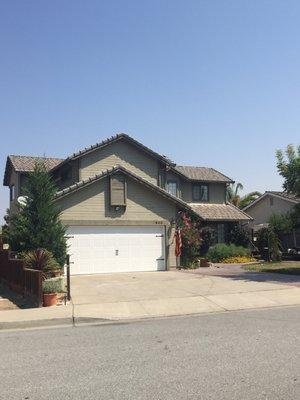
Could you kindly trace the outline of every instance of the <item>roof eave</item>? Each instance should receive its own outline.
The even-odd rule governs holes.
[[[124,133],[121,133],[116,135],[102,141],[80,151],[68,157],[58,165],[52,169],[54,171],[69,162],[80,158],[83,156],[87,155],[96,150],[101,149],[107,146],[120,140],[124,139],[143,150],[148,154],[158,159],[165,164],[171,167],[175,165],[172,161],[156,152],[145,146],[141,143],[135,139]]]
[[[271,192],[269,191],[267,191],[264,193],[247,206],[243,208],[243,211],[245,211],[249,209],[255,205],[263,199],[269,195],[269,196],[273,196],[294,204],[298,204],[300,200],[299,198],[299,201],[282,196],[279,195]]]
[[[232,184],[236,182],[234,181],[229,178],[225,176],[226,180],[216,180],[198,179],[192,178],[188,176],[182,172],[177,169],[176,170],[176,165],[172,165],[170,169],[175,173],[177,174],[186,180],[190,182],[202,182],[213,183]],[[214,170],[217,172],[219,171]]]

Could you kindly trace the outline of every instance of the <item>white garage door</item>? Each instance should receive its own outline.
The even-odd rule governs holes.
[[[71,274],[85,274],[138,271],[156,271],[165,269],[165,247],[164,226],[72,226],[68,228],[68,240],[71,265]]]

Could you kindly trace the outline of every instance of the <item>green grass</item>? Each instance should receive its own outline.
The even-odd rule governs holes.
[[[244,267],[244,269],[249,271],[266,272],[278,273],[285,274],[300,275],[300,261],[284,261],[282,262],[274,262],[264,263],[253,265],[249,265]]]

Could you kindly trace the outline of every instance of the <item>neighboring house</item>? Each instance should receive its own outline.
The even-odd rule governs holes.
[[[270,217],[274,214],[285,214],[293,210],[294,206],[300,202],[300,199],[293,195],[285,192],[273,191],[267,191],[259,197],[246,207],[242,210],[244,211],[254,219],[251,221],[250,226],[255,231],[262,227],[267,226]]]
[[[247,214],[226,202],[226,187],[234,181],[212,168],[178,166],[164,156],[157,153],[125,134],[119,134],[111,138],[78,152],[63,160],[55,158],[42,158],[52,175],[59,189],[56,196],[56,200],[61,209],[61,219],[68,227],[69,242],[73,274],[85,274],[120,271],[137,271],[164,270],[176,265],[174,233],[179,211],[188,211],[201,221],[203,225],[209,225],[216,230],[218,241],[223,243],[227,229],[235,223],[248,222],[252,219]],[[18,199],[22,192],[28,172],[33,170],[35,163],[40,157],[8,156],[5,170],[4,185],[10,187],[10,210],[14,213],[18,208]]]

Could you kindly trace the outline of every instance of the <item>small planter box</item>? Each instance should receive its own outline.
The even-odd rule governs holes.
[[[201,269],[202,267],[206,268],[210,266],[210,262],[206,259],[200,259],[200,265]]]

